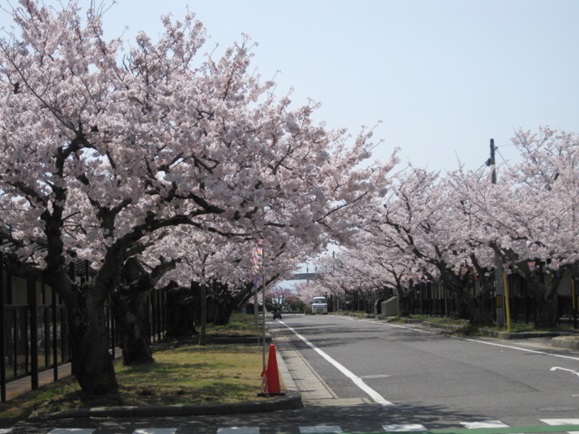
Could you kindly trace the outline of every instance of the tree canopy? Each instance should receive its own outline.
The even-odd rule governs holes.
[[[104,342],[97,335],[102,332],[102,307],[108,295],[119,286],[124,264],[132,257],[156,254],[155,245],[176,236],[183,225],[203,233],[212,233],[236,242],[263,239],[276,252],[302,243],[309,252],[319,251],[332,239],[344,239],[352,233],[353,224],[348,211],[382,194],[395,159],[363,165],[371,156],[372,131],[364,130],[353,140],[345,130],[331,131],[311,119],[317,104],[293,108],[290,98],[275,96],[275,82],[265,81],[250,68],[253,55],[249,38],[233,44],[216,58],[202,52],[205,36],[204,26],[190,13],[180,20],[163,17],[164,32],[156,41],[141,31],[132,45],[119,38],[108,40],[103,36],[103,8],[84,8],[75,0],[57,8],[47,7],[41,0],[21,0],[12,12],[16,30],[7,30],[0,42],[0,143],[4,157],[0,162],[0,219],[6,229],[3,233],[28,261],[43,269],[48,283],[59,292],[70,309],[73,328],[73,371],[85,391],[99,393],[116,387]],[[90,260],[95,278],[81,286],[67,274],[67,265],[78,259]],[[171,258],[187,254],[174,248]]]

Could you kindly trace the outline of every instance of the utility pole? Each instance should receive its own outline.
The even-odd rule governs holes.
[[[496,149],[494,144],[494,140],[492,137],[490,140],[490,157],[489,164],[492,168],[492,172],[491,179],[492,184],[496,184],[497,179],[495,161],[495,151]]]
[[[503,269],[502,258],[495,250],[495,294],[496,318],[497,326],[501,328],[505,327],[505,309]],[[490,138],[490,157],[489,164],[492,168],[491,181],[494,186],[497,182],[497,178],[495,160],[495,150],[494,139]]]

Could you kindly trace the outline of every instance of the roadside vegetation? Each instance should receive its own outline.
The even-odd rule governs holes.
[[[577,329],[573,328],[572,324],[562,324],[558,326],[548,327],[540,327],[532,323],[511,323],[510,328],[504,327],[498,327],[497,325],[485,326],[474,325],[469,321],[464,319],[448,317],[437,317],[425,315],[413,315],[411,316],[399,316],[391,319],[390,322],[403,323],[427,323],[441,326],[442,327],[452,327],[453,334],[473,336],[480,335],[484,335],[486,331],[490,331],[515,333],[538,333],[543,332],[578,333]]]
[[[495,325],[483,326],[472,324],[469,320],[453,317],[446,317],[423,315],[419,314],[417,315],[400,316],[388,318],[388,322],[404,324],[421,323],[425,323],[447,329],[452,335],[467,336],[481,336],[486,335],[488,331],[505,332],[514,334],[521,333],[528,333],[555,332],[565,334],[579,334],[579,330],[574,328],[571,322],[551,327],[541,327],[531,323],[511,323],[510,328],[504,327],[499,327]],[[359,311],[340,311],[331,313],[337,315],[351,316],[359,318],[370,317],[374,317],[374,315]]]
[[[257,331],[253,315],[234,314],[228,326],[209,326],[207,331],[208,345],[199,346],[195,336],[187,340],[166,341],[154,346],[154,364],[124,366],[121,359],[115,361],[115,371],[121,385],[117,392],[100,396],[90,396],[83,394],[77,381],[71,377],[42,387],[0,405],[0,426],[11,423],[15,420],[73,409],[89,407],[162,405],[230,403],[265,399],[256,397],[261,390],[262,348],[257,345]],[[241,338],[245,338],[249,342],[238,343]],[[221,343],[211,343],[213,338]]]

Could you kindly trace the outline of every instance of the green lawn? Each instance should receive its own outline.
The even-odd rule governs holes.
[[[155,363],[148,365],[124,366],[120,360],[115,362],[115,368],[120,388],[119,393],[92,398],[84,397],[76,381],[70,378],[40,388],[0,405],[0,422],[76,408],[108,406],[131,406],[187,404],[228,403],[262,399],[256,396],[261,390],[262,348],[257,346],[257,337],[255,343],[239,344],[211,344],[200,346],[195,343],[195,338],[186,343],[175,341],[159,344],[154,354]],[[209,343],[212,336],[253,337],[257,331],[253,316],[240,314],[234,316],[229,326],[208,328]]]

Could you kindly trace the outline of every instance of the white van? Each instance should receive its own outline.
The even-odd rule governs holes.
[[[312,298],[311,309],[312,314],[320,313],[323,314],[327,314],[328,312],[328,306],[327,302],[326,297],[322,296],[316,296]]]

